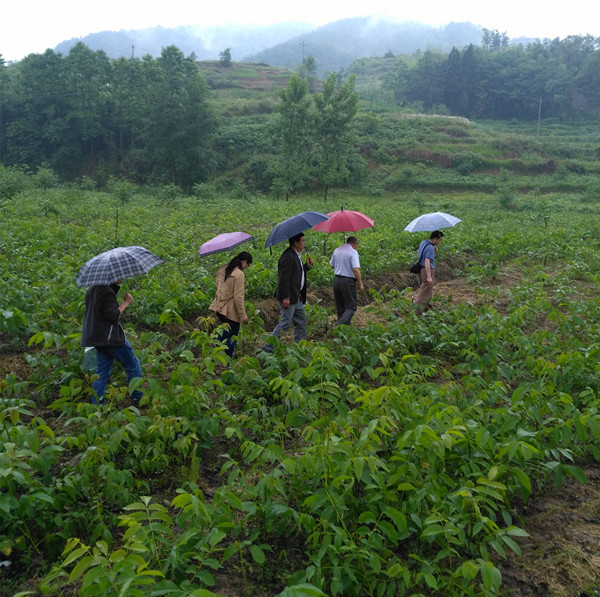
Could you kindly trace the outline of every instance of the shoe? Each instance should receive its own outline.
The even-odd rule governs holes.
[[[274,348],[272,344],[266,343],[261,347],[261,350],[268,353],[272,353],[274,352]]]

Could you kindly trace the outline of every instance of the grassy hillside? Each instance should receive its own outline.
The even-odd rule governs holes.
[[[380,87],[385,71],[385,58],[377,61],[365,61],[357,82],[360,99],[360,111],[353,125],[357,155],[364,161],[356,175],[361,179],[359,190],[373,197],[385,192],[401,193],[438,192],[483,189],[488,193],[496,193],[509,205],[523,192],[573,192],[585,195],[597,193],[597,176],[600,171],[600,146],[597,139],[597,124],[593,119],[567,123],[543,119],[539,122],[496,121],[475,121],[444,115],[422,115],[409,108],[399,108],[386,101]],[[269,192],[269,170],[272,157],[269,124],[278,106],[277,91],[288,83],[289,71],[272,67],[234,63],[230,69],[211,62],[200,64],[214,90],[214,108],[223,118],[219,135],[223,140],[224,170],[217,183],[226,187],[235,185],[240,192]]]

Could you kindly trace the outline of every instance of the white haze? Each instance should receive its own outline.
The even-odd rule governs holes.
[[[596,0],[573,0],[562,6],[539,0],[505,0],[501,2],[485,2],[481,0],[431,0],[427,2],[404,2],[397,0],[349,0],[342,3],[311,0],[275,3],[271,0],[233,0],[222,2],[197,2],[174,0],[166,3],[153,0],[110,0],[82,4],[80,0],[2,0],[0,15],[0,53],[5,60],[18,60],[31,53],[41,53],[65,40],[107,30],[113,31],[148,28],[159,25],[167,28],[186,25],[203,27],[228,24],[270,24],[285,21],[301,21],[318,26],[344,18],[370,15],[387,17],[397,21],[414,21],[433,26],[443,26],[451,22],[469,22],[479,26],[504,32],[510,37],[564,38],[570,35],[592,35],[600,38],[600,2]]]

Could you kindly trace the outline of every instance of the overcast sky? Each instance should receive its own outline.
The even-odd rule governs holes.
[[[231,23],[266,24],[289,20],[308,22],[317,26],[343,18],[370,15],[387,15],[399,21],[411,20],[434,26],[442,26],[448,23],[468,21],[476,25],[505,32],[512,38],[521,36],[550,38],[589,34],[600,38],[600,2],[596,0],[571,0],[562,5],[543,0],[503,0],[499,2],[488,2],[484,0],[420,0],[408,2],[401,0],[343,0],[339,2],[324,0],[305,0],[297,2],[270,0],[231,0],[218,2],[185,0],[170,0],[166,2],[151,0],[104,0],[100,2],[83,2],[79,0],[0,0],[0,53],[5,60],[18,60],[31,53],[42,53],[48,48],[53,48],[62,41],[105,30],[138,29],[156,26],[171,27],[183,25],[209,26]]]

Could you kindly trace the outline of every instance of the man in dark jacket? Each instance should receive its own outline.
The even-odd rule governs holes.
[[[306,275],[313,265],[313,261],[309,256],[303,264],[301,254],[305,247],[305,240],[303,232],[289,239],[289,246],[282,254],[278,262],[278,281],[276,293],[276,297],[280,303],[280,320],[272,333],[272,337],[279,338],[281,333],[294,324],[294,341],[300,341],[306,337],[307,322],[304,307],[306,300]],[[274,348],[271,343],[266,343],[262,348],[267,352],[272,352]]]
[[[85,347],[94,346],[97,350],[97,371],[98,378],[92,384],[97,397],[92,399],[93,403],[104,403],[103,398],[114,360],[118,360],[124,368],[129,381],[137,377],[142,377],[141,365],[138,357],[134,355],[131,345],[125,336],[124,331],[119,321],[120,316],[133,301],[132,295],[126,291],[123,301],[119,304],[117,297],[120,286],[120,281],[111,285],[101,285],[91,286],[86,293],[85,302],[86,306],[81,338],[81,344]],[[136,389],[131,396],[132,403],[136,405],[144,393]]]

